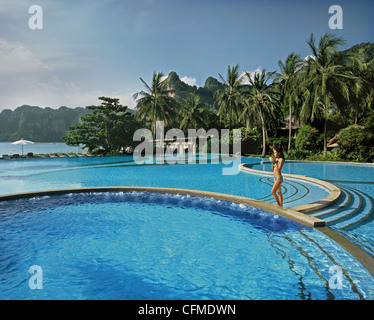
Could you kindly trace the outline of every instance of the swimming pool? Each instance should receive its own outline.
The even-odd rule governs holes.
[[[1,202],[0,207],[1,218],[0,222],[2,250],[0,292],[0,299],[224,299],[371,299],[374,286],[374,281],[370,274],[363,269],[342,249],[326,236],[314,229],[266,211],[241,204],[180,194],[172,194],[145,192],[90,192],[37,197]],[[330,271],[336,262],[354,271],[343,275],[341,290],[329,286]],[[32,264],[42,268],[42,290],[31,290],[29,268]],[[316,243],[324,243],[324,247],[335,252],[338,260],[332,260]]]
[[[208,191],[241,196],[273,203],[274,200],[270,194],[272,184],[271,177],[239,172],[234,175],[222,175],[223,168],[230,166],[223,163],[191,164],[162,165],[150,164],[136,165],[131,156],[125,157],[110,157],[4,160],[0,162],[0,194],[54,189],[117,186],[137,186],[179,188]],[[260,267],[256,266],[253,274],[242,277],[236,275],[232,276],[237,280],[230,282],[222,292],[232,287],[247,293],[242,295],[233,292],[221,295],[212,289],[191,294],[193,298],[221,298],[226,297],[267,299],[271,296],[275,299],[305,298],[320,299],[373,299],[373,278],[361,264],[336,243],[317,230],[303,227],[288,226],[281,232],[273,232],[269,224],[267,242],[274,244],[272,248],[264,248],[265,254],[282,256],[283,267],[288,265],[287,277],[302,279],[300,288],[298,282],[290,281],[291,285],[299,289],[292,290],[285,284],[279,285],[271,281],[271,277],[264,271],[267,267],[266,262],[262,273],[256,275]],[[284,188],[285,206],[289,208],[323,199],[328,195],[327,189],[310,183],[285,179]],[[49,209],[42,211],[38,209],[30,215],[22,214],[27,211],[26,206],[17,211],[15,215],[10,214],[6,221],[11,224],[12,219],[24,216],[30,218],[30,228],[37,223],[37,217],[40,212],[47,225],[50,223],[53,230],[58,228],[53,219],[48,221]],[[344,288],[337,290],[326,289],[326,284],[332,275],[329,268],[337,263],[345,269]],[[186,210],[170,202],[171,196],[167,195],[170,199],[168,205],[164,206],[165,200],[158,200],[146,208],[150,215],[170,211],[177,213]],[[114,270],[113,266],[105,265],[105,275],[110,283],[116,283],[122,276],[130,282],[132,274],[137,285],[144,284],[144,280],[131,271],[127,275],[121,271],[119,278],[111,279],[108,274],[110,269]],[[224,212],[221,222],[226,223],[226,219],[233,220],[243,232],[243,238],[248,240],[246,231],[241,228],[252,228],[251,224],[244,220],[248,226],[243,226],[243,220],[232,218],[233,211]],[[256,255],[260,261],[265,261],[266,257],[261,255],[262,248],[252,251],[244,246],[244,255],[235,258],[239,266],[243,266],[240,261],[247,261],[245,255]],[[49,297],[51,293],[46,292],[46,285],[41,292],[37,291],[18,293],[22,299]],[[304,174],[314,177],[317,168],[298,165],[287,168],[299,168],[301,171],[289,173]],[[83,286],[80,290],[78,284],[74,297],[78,299],[91,298],[99,298],[99,293],[82,293]],[[198,201],[199,206],[192,206],[192,216],[196,214],[195,210],[203,210],[205,216],[218,215],[209,208],[199,208],[205,201]],[[56,220],[65,219],[62,208],[75,206],[76,194],[73,203],[57,206],[56,209],[61,216]],[[185,293],[166,290],[163,299],[170,297],[187,297]],[[240,162],[249,163],[257,166],[262,159],[258,159],[241,157]],[[27,275],[21,281],[13,279],[16,288],[27,285]],[[196,232],[206,221],[191,225]],[[8,266],[7,259],[2,259],[2,270],[7,270]],[[58,276],[54,271],[50,270],[46,263],[46,268],[53,276],[49,281]],[[158,280],[154,280],[149,288],[156,290]],[[85,270],[97,267],[96,263],[90,263]],[[247,279],[250,286],[244,287],[240,282]],[[237,249],[233,243],[225,238],[227,245]],[[83,217],[86,209],[82,209],[83,214],[76,215],[75,219]],[[84,283],[94,283],[93,276]],[[139,294],[145,296],[139,293],[126,296],[132,298]],[[49,198],[44,200],[50,204],[53,199]],[[121,201],[125,207],[132,204]],[[224,240],[212,238],[212,242]],[[123,292],[124,281],[119,291]],[[169,214],[166,214],[165,219],[170,220]],[[66,266],[59,268],[55,266],[61,272]],[[232,239],[236,239],[241,233],[236,236],[232,235]],[[191,252],[182,254],[191,255],[196,249]],[[224,226],[214,226],[218,230]],[[308,289],[303,291],[306,282]],[[279,284],[285,281],[279,278]],[[158,296],[144,295],[150,298]],[[184,217],[179,221],[174,222],[180,224]],[[166,269],[168,274],[173,269]],[[132,208],[134,212],[140,208]],[[34,249],[40,245],[35,243]],[[57,250],[65,250],[63,246]],[[42,269],[46,278],[45,268]],[[299,259],[305,260],[299,264]],[[122,264],[120,259],[116,264]],[[293,268],[295,260],[297,267]],[[286,296],[288,290],[291,296]],[[108,212],[115,210],[111,207]],[[118,204],[109,203],[110,206]],[[153,219],[148,217],[148,222]],[[289,170],[285,167],[285,173]],[[107,212],[106,208],[101,212]],[[230,226],[235,230],[236,226]],[[48,261],[48,255],[44,258]],[[72,218],[70,213],[67,217]],[[267,280],[262,279],[263,275]],[[208,290],[212,295],[207,294]]]
[[[258,159],[240,157],[235,163],[211,163],[211,158],[205,163],[190,164],[187,160],[185,164],[155,164],[155,158],[152,164],[146,164],[140,165],[135,163],[132,156],[124,156],[122,157],[98,157],[43,159],[25,159],[14,161],[2,161],[0,169],[0,194],[5,194],[21,192],[54,189],[109,186],[138,186],[176,188],[182,188],[215,192],[247,197],[275,203],[274,199],[270,193],[272,182],[270,178],[238,171],[239,162],[257,163]],[[283,185],[285,207],[292,207],[316,201],[324,198],[330,193],[325,188],[306,182],[295,181],[289,178]],[[234,167],[237,174],[229,175],[224,175],[222,170]],[[219,159],[219,155],[215,155],[213,159]]]
[[[340,188],[347,196],[329,208],[320,212],[321,218],[332,221],[328,226],[332,229],[340,233],[361,247],[374,257],[374,223],[373,219],[374,201],[374,165],[335,163],[323,163],[307,162],[287,161],[281,172],[293,174],[303,174],[332,183]],[[269,163],[259,163],[251,165],[251,168],[258,170],[271,171],[271,167]],[[334,215],[325,214],[333,211]],[[312,215],[319,216],[318,211]]]

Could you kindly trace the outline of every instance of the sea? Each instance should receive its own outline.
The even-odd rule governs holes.
[[[86,153],[88,149],[85,149],[81,146],[77,147],[78,146],[69,146],[64,143],[58,142],[34,142],[34,144],[28,144],[23,146],[23,154],[25,155],[30,152],[37,154],[63,153],[67,153],[69,152],[76,153],[80,152],[81,153]],[[5,154],[9,155],[18,154],[22,155],[22,145],[12,145],[11,142],[0,142],[0,157]]]

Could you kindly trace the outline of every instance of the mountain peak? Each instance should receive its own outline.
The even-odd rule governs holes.
[[[180,80],[180,78],[176,72],[175,71],[171,71],[168,75],[168,78],[174,80]]]
[[[209,90],[215,91],[220,89],[223,88],[223,84],[216,79],[210,76],[210,77],[207,78],[205,82],[204,87],[205,88]]]
[[[181,101],[185,100],[190,93],[195,94],[200,97],[200,101],[205,104],[209,106],[213,106],[215,101],[214,95],[215,91],[222,88],[223,84],[213,77],[209,77],[206,79],[204,87],[198,87],[195,85],[190,85],[181,80],[179,76],[175,71],[171,71],[168,75],[170,88],[174,90],[175,94],[174,96],[176,100]]]

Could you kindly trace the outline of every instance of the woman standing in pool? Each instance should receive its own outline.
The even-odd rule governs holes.
[[[283,153],[281,149],[279,148],[274,148],[274,154],[275,158],[270,157],[269,159],[272,163],[272,167],[274,179],[274,184],[271,193],[274,197],[276,201],[279,206],[283,206],[283,198],[281,186],[283,179],[281,172],[281,170],[285,161]]]

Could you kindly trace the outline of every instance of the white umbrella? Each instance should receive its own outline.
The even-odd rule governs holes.
[[[25,140],[22,138],[23,139],[10,143],[14,145],[20,145],[18,144],[22,145],[22,156],[23,154],[23,146],[27,144],[34,144],[34,142],[27,140]]]

